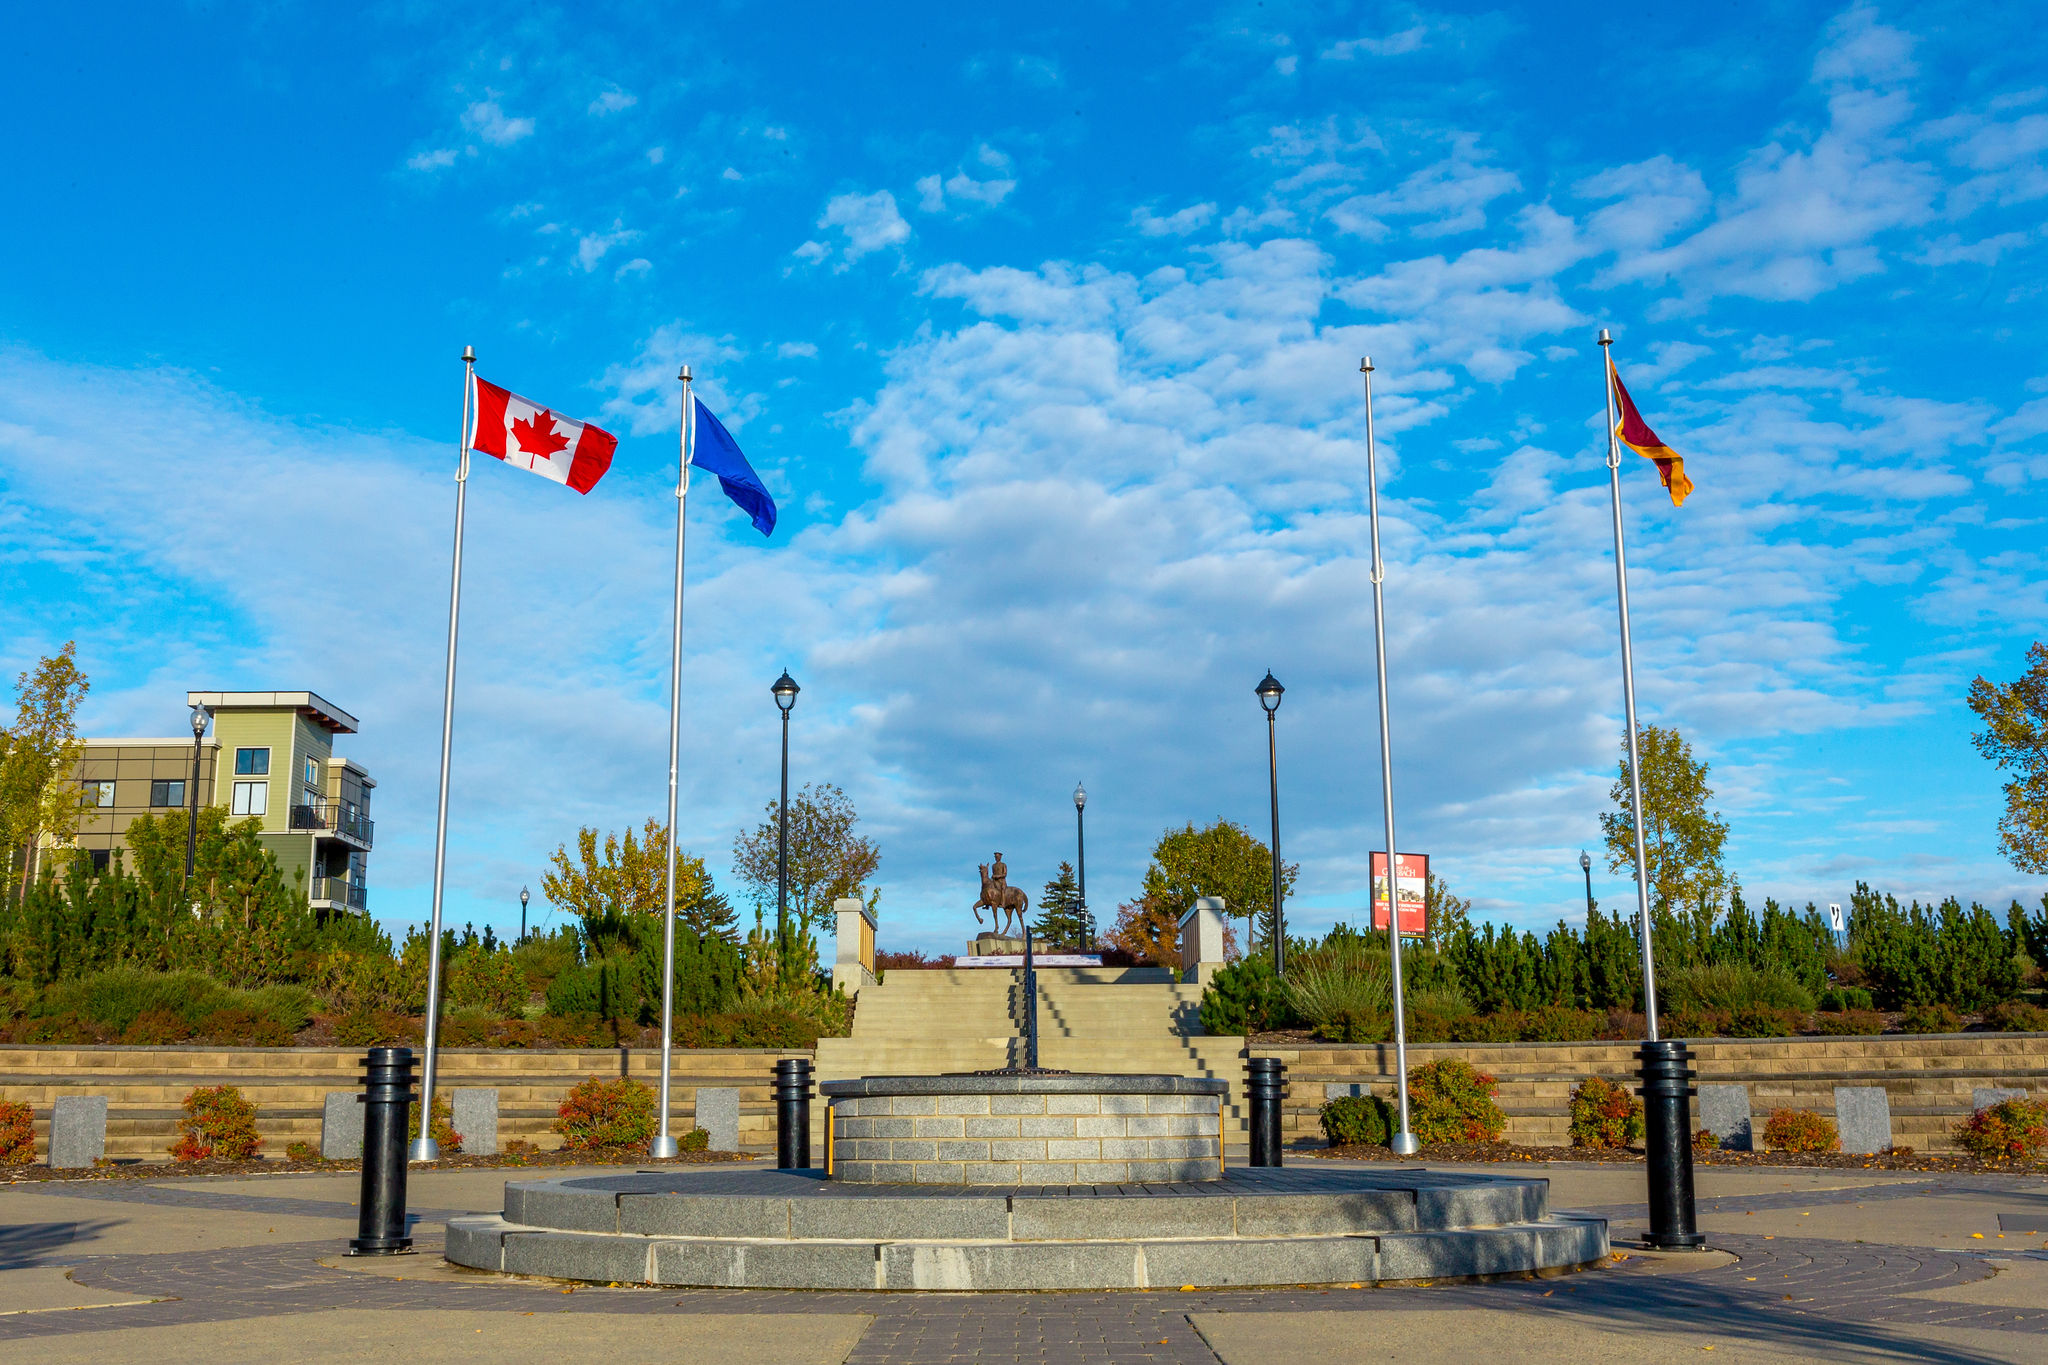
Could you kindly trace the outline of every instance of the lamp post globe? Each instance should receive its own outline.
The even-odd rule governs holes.
[[[185,867],[185,881],[189,884],[195,867],[198,805],[202,741],[211,718],[210,710],[202,703],[195,702],[190,705],[190,718],[194,739],[192,769],[187,791],[188,821]]]
[[[777,809],[778,865],[778,907],[777,930],[778,962],[789,941],[788,900],[789,717],[800,688],[785,668],[770,689],[780,712],[782,724],[780,798]]]
[[[1585,879],[1585,893],[1589,917],[1594,908],[1593,896],[1590,881],[1590,871],[1592,864],[1592,860],[1587,852],[1582,849],[1578,861]]]
[[[1271,811],[1271,931],[1272,959],[1276,976],[1285,973],[1285,938],[1282,899],[1282,872],[1277,785],[1277,747],[1275,715],[1285,690],[1269,669],[1254,689],[1268,720],[1269,744],[1269,788]]]
[[[519,895],[521,907],[521,920],[519,941],[524,942],[527,936],[527,916],[530,897],[530,891],[523,885]]]

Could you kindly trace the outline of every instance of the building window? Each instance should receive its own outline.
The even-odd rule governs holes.
[[[304,784],[309,787],[317,787],[319,782],[318,764],[316,758],[308,757],[305,762],[305,769]]]
[[[93,849],[88,851],[91,867],[95,873],[105,873],[109,868],[111,857],[111,849]]]
[[[267,775],[269,767],[270,749],[266,747],[248,747],[237,749],[235,753],[235,774],[240,775]]]
[[[261,816],[267,814],[267,782],[246,782],[238,781],[233,784],[231,813],[236,816]]]
[[[86,803],[89,807],[105,808],[112,807],[115,803],[114,793],[115,785],[113,781],[88,781],[83,784]]]
[[[186,782],[180,778],[179,780],[153,780],[150,785],[150,806],[155,807],[182,807],[185,803]]]

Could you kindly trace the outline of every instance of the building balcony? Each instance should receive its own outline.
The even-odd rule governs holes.
[[[367,887],[349,884],[344,877],[315,877],[310,883],[309,900],[316,904],[324,903],[357,911],[366,910]]]
[[[372,846],[374,823],[355,809],[338,802],[324,799],[310,804],[295,804],[291,809],[291,825],[292,829],[330,832],[367,850]]]

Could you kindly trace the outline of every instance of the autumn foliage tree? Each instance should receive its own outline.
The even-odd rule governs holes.
[[[2000,851],[2021,871],[2038,874],[2048,872],[2048,646],[2036,641],[2028,650],[2028,670],[2012,683],[2000,685],[1980,676],[1969,686],[1968,705],[1985,726],[1972,739],[1979,753],[2013,777],[2003,785],[2006,807],[1999,823]]]
[[[601,846],[596,828],[580,828],[573,857],[565,844],[550,856],[550,870],[543,876],[542,893],[553,904],[576,915],[589,933],[608,922],[608,917],[660,915],[666,888],[667,831],[659,821],[649,818],[637,836],[633,830],[605,835]],[[717,892],[702,858],[683,852],[677,858],[674,902],[680,921],[701,936],[708,933],[736,941],[736,919],[726,898]]]
[[[804,786],[790,801],[788,839],[788,894],[792,928],[817,932],[830,929],[833,902],[843,896],[867,900],[870,880],[878,867],[879,852],[872,841],[853,832],[859,816],[852,802],[840,787],[829,783]],[[778,801],[766,805],[764,820],[754,829],[735,837],[733,869],[759,907],[775,906],[778,892]]]
[[[18,714],[14,723],[0,731],[0,852],[0,857],[20,852],[20,888],[24,895],[32,883],[44,840],[63,848],[72,844],[80,817],[89,811],[83,787],[74,779],[83,750],[75,729],[76,713],[91,684],[76,663],[75,640],[17,677]]]
[[[1174,924],[1202,897],[1222,897],[1228,915],[1247,919],[1252,943],[1263,942],[1272,907],[1272,861],[1269,847],[1235,823],[1220,819],[1199,831],[1193,824],[1166,831],[1156,844],[1144,879],[1142,901],[1153,908],[1148,913],[1170,915]],[[1299,865],[1282,864],[1282,895],[1291,892]]]
[[[1729,827],[1711,807],[1713,792],[1707,781],[1710,765],[1694,756],[1690,745],[1675,727],[1650,725],[1638,732],[1642,771],[1643,828],[1650,904],[1656,910],[1718,903],[1728,880],[1723,867],[1723,848]],[[1610,794],[1616,810],[1601,816],[1610,871],[1633,873],[1635,828],[1626,737],[1624,733],[1619,774]]]

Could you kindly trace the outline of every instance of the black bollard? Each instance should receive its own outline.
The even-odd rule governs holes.
[[[1695,1249],[1703,1246],[1705,1239],[1696,1229],[1690,1097],[1695,1094],[1690,1051],[1681,1040],[1645,1041],[1640,1050],[1648,1176],[1649,1231],[1646,1240],[1651,1247],[1663,1249]]]
[[[774,1067],[777,1126],[778,1169],[808,1169],[810,1165],[810,1099],[812,1064],[808,1058],[792,1058],[778,1061]]]
[[[412,1245],[406,1221],[407,1134],[414,1062],[411,1048],[371,1048],[361,1065],[366,1069],[359,1221],[359,1236],[349,1242],[349,1255],[386,1255],[410,1252]]]
[[[1249,1107],[1250,1165],[1256,1167],[1278,1167],[1282,1165],[1281,1136],[1281,1101],[1285,1088],[1283,1063],[1278,1058],[1252,1058],[1248,1060],[1246,1092]]]

